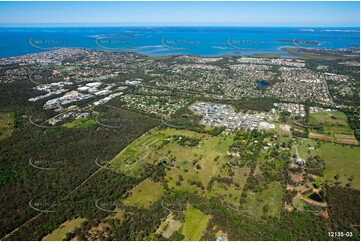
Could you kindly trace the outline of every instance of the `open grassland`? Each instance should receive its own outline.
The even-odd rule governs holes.
[[[297,153],[296,152],[295,147],[297,146],[298,151],[299,155],[302,159],[306,160],[310,157],[312,157],[318,154],[318,142],[314,140],[308,139],[297,139],[297,144],[295,144],[292,148],[292,155]]]
[[[323,143],[319,149],[320,158],[324,160],[326,164],[325,175],[326,180],[334,180],[335,175],[339,175],[338,180],[344,185],[350,182],[352,187],[359,189],[360,187],[359,181],[360,181],[360,147],[351,147],[333,144],[325,143],[324,145]],[[347,179],[353,177],[351,182]]]
[[[4,113],[0,113],[0,140],[7,138],[7,137],[11,136],[14,126],[14,113],[10,112],[6,113],[7,112],[2,112]]]
[[[202,236],[204,231],[207,227],[208,222],[211,217],[210,215],[204,215],[200,210],[196,209],[191,206],[188,206],[186,211],[184,227],[183,228],[182,233],[185,237],[184,240],[192,241],[196,241],[200,240]]]
[[[347,125],[347,116],[342,112],[337,111],[334,111],[330,112],[323,112],[311,113],[310,115],[310,119],[309,124],[312,125],[324,124],[328,123],[333,124]]]
[[[310,138],[312,138],[324,140],[331,141],[344,144],[353,145],[357,145],[358,141],[355,139],[354,132],[349,126],[347,120],[347,116],[342,112],[336,111],[331,112],[325,112],[311,113],[309,123],[310,125],[319,126],[323,127],[321,131],[315,130],[310,133]]]
[[[123,201],[123,203],[129,206],[134,206],[138,207],[147,208],[155,202],[159,200],[163,193],[163,188],[160,183],[156,183],[150,180],[151,179],[147,179],[142,182],[132,189],[131,194],[127,199]]]
[[[91,119],[85,118],[78,118],[80,119],[76,119],[73,121],[72,122],[63,124],[63,127],[70,128],[88,128],[94,125],[96,125],[96,121],[95,121]]]
[[[138,175],[141,167],[145,163],[154,164],[163,161],[173,168],[168,169],[166,178],[169,182],[169,187],[175,187],[180,174],[184,177],[183,185],[176,187],[182,190],[193,191],[197,187],[186,184],[190,178],[197,182],[199,181],[206,187],[211,178],[219,172],[220,167],[224,164],[226,152],[232,143],[232,136],[221,135],[213,137],[206,134],[200,134],[195,132],[184,130],[167,129],[163,130],[154,129],[135,141],[131,144],[111,161],[111,166],[131,175]],[[180,135],[196,139],[199,139],[199,145],[191,147],[179,144],[176,140],[172,140],[170,137],[175,135]],[[219,157],[216,162],[215,157]]]
[[[73,231],[81,226],[82,222],[86,221],[86,219],[82,218],[77,218],[75,219],[66,221],[66,222],[62,224],[59,228],[55,230],[51,233],[42,239],[42,240],[47,241],[61,241],[65,239],[66,238],[66,234]]]
[[[280,217],[281,207],[282,209],[282,204],[283,188],[279,182],[274,181],[268,184],[268,188],[260,193],[255,193],[249,192],[246,198],[246,202],[243,207],[240,211],[246,214],[248,214],[258,219],[262,218],[262,216],[276,217]]]
[[[249,173],[249,168],[240,168],[234,167],[230,168],[234,174],[232,176],[233,184],[222,184],[216,181],[214,182],[211,190],[207,190],[208,185],[213,177],[225,178],[229,177],[228,172],[221,168],[227,161],[227,152],[233,141],[233,135],[225,135],[211,136],[207,134],[202,134],[186,130],[166,129],[154,129],[135,141],[119,154],[111,162],[111,166],[114,168],[135,176],[140,174],[142,166],[146,163],[154,165],[164,165],[166,168],[166,173],[165,180],[167,181],[169,188],[186,192],[193,193],[208,197],[222,197],[224,201],[233,204],[238,205],[239,199]],[[178,139],[171,138],[176,135],[177,136],[190,137],[199,141],[198,145],[189,146],[180,144]]]
[[[281,136],[286,136],[290,137],[291,136],[290,125],[279,123],[272,123],[275,125],[275,129],[276,133],[280,135]]]
[[[136,176],[137,172],[138,168],[141,167],[141,162],[146,162],[149,160],[145,158],[147,158],[151,151],[151,146],[155,147],[155,143],[162,140],[167,137],[159,134],[152,130],[142,136],[134,141],[118,154],[110,163],[112,167],[118,169],[123,172],[127,173],[127,174]]]
[[[226,161],[225,156],[228,149],[232,142],[232,138],[229,136],[220,136],[212,137],[206,136],[206,138],[201,142],[199,146],[193,147],[183,147],[176,143],[172,143],[167,147],[174,159],[174,163],[175,169],[169,169],[167,172],[166,178],[169,182],[168,183],[169,187],[185,191],[192,192],[196,191],[200,192],[202,191],[200,187],[190,183],[201,183],[206,188],[212,177],[220,173],[220,169]],[[183,181],[180,181],[180,176],[183,176]],[[217,161],[217,157],[219,157]]]
[[[234,174],[232,178],[234,182],[230,185],[216,181],[212,184],[212,189],[208,196],[214,196],[220,198],[224,201],[230,205],[235,208],[238,208],[241,195],[248,176],[250,172],[250,168],[246,168],[232,167],[231,170]],[[231,177],[223,170],[221,174],[220,173],[220,178],[226,178]]]

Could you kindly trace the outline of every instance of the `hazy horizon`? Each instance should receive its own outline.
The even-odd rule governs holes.
[[[0,2],[0,26],[38,26],[65,25],[71,27],[75,25],[88,26],[120,25],[125,27],[132,26],[198,26],[263,27],[360,27],[360,3],[355,1],[350,2],[246,2],[239,2]]]

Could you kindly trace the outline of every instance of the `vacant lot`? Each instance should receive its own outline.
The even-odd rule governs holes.
[[[351,145],[357,145],[358,143],[354,136],[354,132],[349,126],[347,120],[347,116],[342,112],[335,111],[333,112],[324,112],[314,113],[310,114],[310,122],[309,120],[310,125],[320,126],[323,128],[320,130],[315,130],[310,133],[310,138],[332,141],[339,143]]]
[[[132,189],[131,194],[127,199],[123,201],[125,205],[140,207],[147,208],[155,202],[159,200],[163,193],[163,188],[160,183],[156,183],[150,180],[151,179],[147,179],[142,182]]]
[[[182,225],[182,222],[175,220],[173,214],[170,214],[167,218],[165,222],[163,223],[159,229],[159,230],[163,231],[162,233],[163,237],[168,238],[170,238],[173,234],[175,232],[179,230]]]
[[[155,128],[139,138],[118,154],[110,163],[112,168],[117,169],[130,175],[135,176],[139,175],[142,170],[142,166],[147,163],[149,164],[164,165],[166,168],[166,174],[165,178],[168,182],[168,186],[175,189],[193,193],[203,194],[211,179],[221,173],[221,168],[226,162],[226,157],[229,147],[233,141],[233,135],[223,135],[213,136],[186,130],[166,129],[161,129]],[[238,173],[236,170],[237,175],[234,179],[240,187],[236,193],[238,194],[242,192],[246,177],[249,171]],[[191,146],[181,143],[179,138],[173,136],[181,136],[187,139],[195,139],[199,141],[196,144]],[[232,187],[230,192],[236,188]],[[216,190],[221,190],[221,187]]]
[[[318,149],[317,149],[319,140],[317,141],[309,139],[297,139],[297,144],[292,147],[292,154],[296,154],[296,145],[300,157],[305,160],[306,160],[310,157],[312,157],[318,154]]]
[[[206,188],[212,177],[220,173],[221,166],[226,162],[225,156],[228,149],[232,142],[232,137],[219,135],[215,137],[206,136],[197,147],[185,147],[173,142],[167,145],[166,147],[170,154],[165,156],[168,160],[173,159],[174,169],[168,169],[166,178],[170,187],[180,190],[191,192],[196,192],[194,191],[202,192],[200,185]],[[198,186],[194,184],[198,182]]]
[[[112,168],[118,169],[123,172],[127,173],[129,175],[137,176],[143,163],[146,162],[150,163],[150,155],[155,148],[156,148],[158,144],[162,143],[162,141],[166,139],[166,135],[156,132],[156,129],[153,129],[136,140],[129,145],[116,156],[110,163]]]
[[[77,228],[80,227],[82,222],[86,221],[86,219],[82,218],[77,218],[75,219],[66,221],[66,222],[62,224],[59,228],[55,230],[51,233],[42,239],[42,240],[47,241],[61,241],[65,239],[66,238],[66,234],[73,231]]]
[[[325,112],[311,113],[310,115],[310,119],[309,123],[312,125],[327,124],[338,124],[340,125],[347,126],[347,116],[342,112],[336,111],[332,111],[334,112]]]
[[[326,164],[325,177],[328,180],[335,180],[334,176],[339,175],[338,180],[342,182],[342,185],[345,185],[350,182],[352,187],[359,189],[360,173],[360,147],[351,147],[334,144],[326,143],[322,144],[319,150],[320,157],[324,160]],[[353,177],[351,183],[348,179]]]
[[[204,215],[200,210],[196,209],[191,206],[188,206],[186,211],[184,227],[183,228],[182,233],[185,237],[184,240],[192,241],[196,241],[200,240],[202,236],[204,231],[207,227],[208,222],[211,217],[210,215]]]

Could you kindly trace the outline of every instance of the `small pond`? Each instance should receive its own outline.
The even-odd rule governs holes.
[[[270,85],[266,82],[261,80],[260,80],[256,82],[260,87],[262,89],[266,88],[266,87]]]
[[[317,202],[322,202],[323,201],[322,197],[318,194],[317,193],[313,193],[308,197],[311,199]]]

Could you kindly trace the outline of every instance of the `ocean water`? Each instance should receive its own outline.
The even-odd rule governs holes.
[[[112,51],[132,51],[151,56],[159,56],[183,54],[190,54],[204,56],[239,55],[247,55],[257,53],[284,53],[280,48],[290,46],[299,46],[311,48],[328,48],[333,49],[346,48],[354,46],[359,47],[360,43],[360,28],[297,28],[275,27],[52,27],[0,27],[0,57],[16,56],[50,50],[63,47],[76,47]]]

